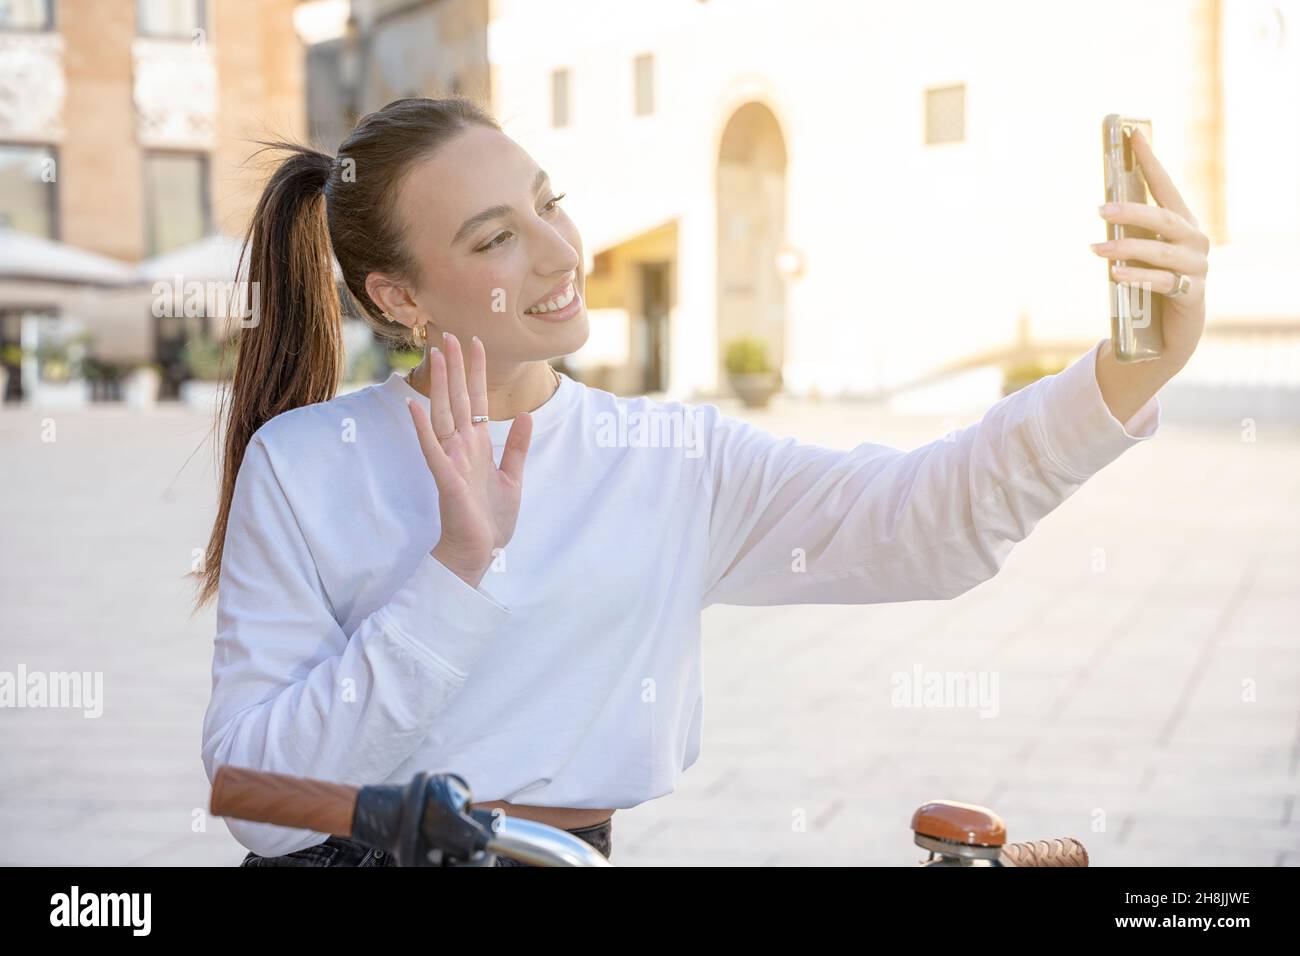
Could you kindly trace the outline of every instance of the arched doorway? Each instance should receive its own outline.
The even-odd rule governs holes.
[[[762,338],[774,368],[781,369],[784,359],[785,335],[785,288],[777,266],[777,254],[785,234],[785,176],[787,157],[782,133],[772,110],[759,102],[749,102],[738,108],[728,121],[721,140],[717,174],[717,241],[718,375],[723,390],[726,382],[725,357],[728,343],[740,335]]]

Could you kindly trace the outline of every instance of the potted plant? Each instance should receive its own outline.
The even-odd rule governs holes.
[[[83,360],[82,367],[83,375],[89,387],[91,401],[103,401],[110,400],[118,395],[123,369],[118,363],[104,360],[94,355],[89,355]]]
[[[0,403],[3,403],[8,394],[9,372],[10,366],[17,370],[21,376],[21,367],[24,357],[24,352],[20,345],[11,343],[5,346],[0,354]]]
[[[762,408],[767,406],[772,395],[779,391],[781,384],[781,372],[772,367],[768,359],[766,342],[758,337],[744,336],[731,340],[727,345],[724,361],[731,385],[746,407]]]
[[[1043,377],[1058,373],[1063,370],[1065,366],[1059,363],[1045,363],[1039,360],[1016,363],[1004,369],[1004,378],[1002,390],[1003,398]]]
[[[420,364],[424,357],[424,351],[418,348],[412,349],[404,348],[402,349],[391,349],[387,351],[388,362],[391,369],[405,374]]]
[[[157,403],[162,381],[162,368],[159,363],[150,361],[139,361],[132,366],[125,380],[124,399],[129,406],[139,408],[151,408]]]
[[[207,335],[198,335],[189,339],[182,350],[183,359],[191,377],[180,385],[180,395],[185,404],[206,411],[212,411],[219,399],[223,383],[228,381],[233,370],[233,360],[235,353],[234,339],[224,342]]]
[[[35,404],[42,406],[81,406],[91,399],[92,384],[85,376],[87,365],[86,351],[91,339],[91,333],[83,331],[73,335],[55,334],[40,340],[35,351],[38,369],[34,392]]]
[[[344,378],[338,390],[339,395],[365,388],[375,383],[383,371],[383,361],[379,348],[370,341],[363,346],[355,349],[348,354]]]

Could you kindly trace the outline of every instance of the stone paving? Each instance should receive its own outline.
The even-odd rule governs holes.
[[[1249,442],[1240,427],[1183,425],[1167,417],[1156,439],[1132,449],[1041,522],[996,577],[955,600],[867,606],[711,607],[704,615],[705,724],[702,754],[671,795],[615,814],[613,859],[620,865],[908,865],[921,859],[907,824],[916,805],[938,797],[988,805],[1003,815],[1013,840],[1075,835],[1086,843],[1094,865],[1300,865],[1300,428],[1263,424]],[[216,505],[208,419],[178,406],[152,412],[95,406],[81,411],[0,411],[1,598],[6,618],[0,669],[103,671],[108,693],[101,718],[58,709],[0,708],[0,864],[234,865],[244,853],[220,820],[205,820],[208,785],[199,756],[201,723],[209,689],[213,609],[189,617],[192,549],[203,548]],[[843,449],[867,439],[910,449],[974,419],[898,418],[869,407],[778,400],[770,411],[742,414],[775,432]],[[893,706],[894,677],[919,671],[997,676],[996,715],[984,717],[976,707]],[[57,429],[55,442],[41,441],[46,417]]]

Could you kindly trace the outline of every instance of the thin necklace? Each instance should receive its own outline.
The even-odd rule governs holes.
[[[555,382],[555,387],[552,392],[552,397],[556,394],[561,386],[562,382],[559,374],[555,368],[548,363],[547,366],[550,371]],[[412,376],[417,367],[414,367],[406,373],[404,377],[408,385],[414,390],[420,391],[414,387]]]

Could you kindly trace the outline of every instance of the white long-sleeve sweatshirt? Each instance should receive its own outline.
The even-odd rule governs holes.
[[[359,785],[407,781],[418,771],[459,773],[476,800],[584,808],[626,808],[668,793],[699,754],[701,734],[700,613],[707,605],[850,604],[953,598],[995,575],[1014,546],[1093,474],[1160,428],[1157,397],[1122,425],[1104,404],[1094,372],[1100,342],[1068,368],[1001,399],[976,423],[909,452],[867,441],[845,452],[780,438],[707,405],[620,398],[563,376],[557,392],[536,411],[516,532],[475,589],[430,556],[440,534],[436,484],[426,466],[404,401],[423,397],[395,372],[386,382],[279,415],[254,434],[237,477],[221,564],[211,699],[202,732],[202,757],[210,779],[220,765],[231,764]],[[260,855],[279,855],[319,843],[327,834],[227,819],[238,842]],[[489,421],[497,464],[512,421]]]

